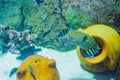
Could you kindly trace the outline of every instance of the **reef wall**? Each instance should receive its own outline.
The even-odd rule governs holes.
[[[90,25],[98,23],[103,23],[111,26],[117,30],[119,33],[120,31],[120,7],[120,1],[118,0],[74,0],[0,0],[0,24],[9,26],[10,28],[10,30],[14,30],[21,33],[22,32],[24,32],[28,30],[27,35],[32,34],[37,34],[31,36],[38,36],[36,37],[35,37],[32,43],[37,44],[35,45],[40,46],[57,50],[58,51],[68,51],[74,49],[75,49],[75,45],[67,43],[61,43],[55,40],[55,37],[62,29],[67,28],[76,29],[81,28],[85,28]],[[9,45],[15,44],[10,42],[13,42],[11,41],[16,42],[17,45],[21,45],[21,43],[14,41],[16,40],[12,38],[12,41],[10,40],[8,40],[8,42],[4,44],[0,44],[1,45],[6,45],[11,44]],[[23,42],[27,41],[29,36],[24,36],[24,40],[22,35]],[[6,36],[10,36],[6,38],[8,39],[12,36],[8,33],[8,35],[3,35]],[[0,38],[1,43],[5,42],[5,40],[1,39]],[[23,46],[25,45],[27,44],[23,44]]]

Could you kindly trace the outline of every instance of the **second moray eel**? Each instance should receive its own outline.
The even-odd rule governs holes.
[[[63,42],[67,42],[73,44],[74,44],[81,47],[85,53],[85,54],[82,55],[86,58],[88,58],[93,57],[99,54],[102,49],[101,47],[94,38],[89,35],[79,31],[73,30],[71,30],[68,28],[64,29],[54,38],[57,40]]]

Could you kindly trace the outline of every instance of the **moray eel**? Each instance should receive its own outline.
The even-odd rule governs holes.
[[[101,51],[102,50],[101,45],[98,44],[94,38],[82,32],[74,30],[69,30],[71,29],[67,28],[62,30],[61,31],[55,38],[55,40],[59,41],[60,42],[66,42],[77,45],[83,49],[84,53],[85,54],[81,54],[86,58],[90,58],[95,56],[99,54]]]
[[[55,60],[51,59],[51,60],[45,57],[38,55],[34,55],[32,56],[31,56],[24,60],[23,62],[18,69],[17,73],[16,74],[16,80],[60,80],[59,74],[57,69],[56,66]]]
[[[93,48],[97,47],[97,43],[95,39],[89,35],[83,32],[82,32],[75,30],[64,29],[54,38],[57,40],[61,42],[66,42],[72,44],[74,44],[81,47],[82,49],[87,50],[91,48]]]

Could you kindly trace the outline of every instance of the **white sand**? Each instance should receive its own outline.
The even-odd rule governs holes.
[[[38,55],[42,55],[50,59],[55,59],[57,64],[57,68],[59,72],[61,80],[111,80],[109,79],[114,76],[113,75],[112,73],[104,75],[96,74],[91,73],[85,70],[81,67],[80,62],[77,56],[76,50],[74,50],[67,52],[63,53],[55,51],[51,49],[48,49],[42,48],[42,51],[39,52]],[[17,67],[21,64],[21,61],[16,60],[16,57],[19,55],[12,54],[10,53],[6,53],[8,54],[2,57],[0,57],[0,80],[16,80],[16,78],[15,73],[12,77],[8,77],[9,74],[12,68]],[[91,78],[95,77],[94,78],[94,79]]]

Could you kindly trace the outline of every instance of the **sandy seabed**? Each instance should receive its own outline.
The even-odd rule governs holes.
[[[66,52],[59,52],[51,49],[41,48],[42,50],[39,52],[37,52],[37,55],[41,55],[46,57],[50,59],[55,59],[56,61],[57,68],[59,72],[60,76],[60,80],[113,80],[113,79],[115,72],[104,73],[100,74],[94,73],[89,72],[82,68],[82,67],[78,58],[76,50],[74,50]],[[16,60],[16,57],[20,55],[8,53],[5,55],[0,57],[0,80],[16,80],[16,74],[12,75],[14,76],[9,77],[9,76],[11,69],[13,69],[15,67],[19,67],[22,62],[23,61]]]

